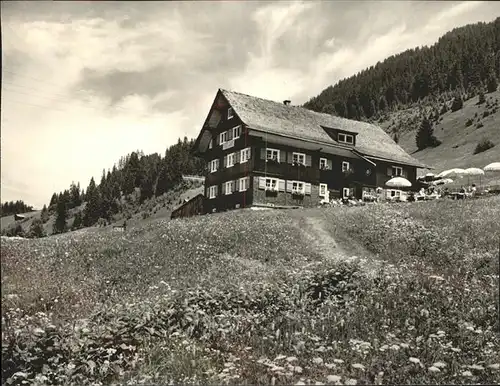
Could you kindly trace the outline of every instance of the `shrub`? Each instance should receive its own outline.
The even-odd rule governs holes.
[[[467,119],[465,126],[468,127],[472,125],[473,123],[472,119]]]
[[[461,96],[459,95],[455,97],[452,103],[451,110],[453,112],[457,111],[463,108],[463,100]]]
[[[478,103],[478,104],[482,104],[486,102],[485,95],[483,91],[482,90],[479,92]]]
[[[487,110],[486,109],[483,113],[483,118],[488,117],[490,114],[491,113]]]
[[[476,128],[480,128],[484,126],[484,124],[480,121],[476,124]]]
[[[477,144],[477,145],[475,149],[474,154],[477,154],[488,150],[494,147],[495,145],[490,140],[484,139]]]

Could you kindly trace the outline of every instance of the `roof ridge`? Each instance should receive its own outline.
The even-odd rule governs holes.
[[[310,113],[316,114],[322,116],[332,117],[346,122],[351,121],[355,121],[359,123],[364,124],[368,126],[373,126],[378,128],[382,128],[380,126],[373,123],[352,119],[347,118],[336,115],[320,112],[315,111],[302,106],[303,105],[288,105],[287,108],[298,108],[306,111]],[[275,100],[269,99],[264,98],[232,90],[227,89],[219,88],[222,92],[228,92],[234,94],[241,95],[262,101],[274,103],[281,106],[283,105],[282,103]]]

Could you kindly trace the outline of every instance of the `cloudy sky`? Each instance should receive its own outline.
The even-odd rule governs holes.
[[[273,2],[244,1],[190,2],[107,2],[103,1],[55,2],[2,2],[1,201],[21,199],[38,208],[48,202],[53,192],[66,189],[73,180],[86,187],[92,175],[99,180],[103,168],[110,168],[120,157],[137,149],[164,154],[165,149],[181,136],[196,137],[218,87],[276,100],[291,99],[293,104],[301,104],[328,86],[391,55],[417,46],[431,44],[452,28],[479,21],[491,21],[500,14],[500,2],[377,2],[373,1]]]

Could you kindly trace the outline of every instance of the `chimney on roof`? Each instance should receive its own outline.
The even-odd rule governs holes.
[[[291,101],[289,100],[285,100],[284,99],[283,104],[287,106],[290,105]]]

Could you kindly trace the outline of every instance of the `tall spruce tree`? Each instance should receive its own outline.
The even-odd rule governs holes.
[[[99,218],[101,213],[101,202],[100,193],[96,185],[93,177],[92,177],[86,192],[86,205],[83,214],[83,222],[84,226],[91,226],[95,224]]]
[[[67,228],[67,215],[68,217],[67,208],[67,196],[61,194],[58,200],[56,211],[56,218],[53,227],[53,233],[56,234],[66,232]]]

